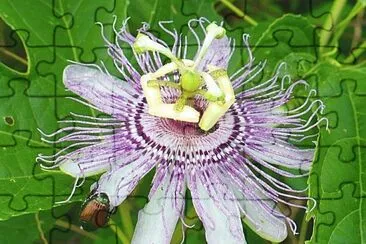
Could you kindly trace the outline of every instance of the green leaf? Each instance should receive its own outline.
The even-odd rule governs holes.
[[[116,228],[116,223],[121,230],[121,217],[117,214],[112,215],[112,218],[115,224],[109,224],[93,232],[87,232],[80,229],[79,213],[80,209],[80,204],[69,204],[44,211],[15,217],[5,221],[0,221],[0,228],[5,235],[0,235],[0,243],[17,243],[21,239],[23,243],[44,243],[44,239],[50,243],[69,243],[78,240],[78,243],[110,243],[112,244],[119,243],[118,237],[113,230]]]
[[[196,0],[190,1],[158,0],[147,1],[141,0],[137,0],[135,1],[131,1],[127,10],[128,15],[132,18],[129,21],[129,26],[132,33],[137,33],[137,30],[141,27],[141,23],[145,22],[149,24],[151,29],[154,30],[157,35],[165,41],[171,40],[171,37],[159,28],[159,21],[173,21],[172,26],[176,28],[179,33],[186,33],[187,29],[187,24],[190,19],[204,17],[211,21],[221,21],[222,17],[217,14],[214,8],[215,1],[209,0]]]
[[[16,217],[9,220],[0,222],[0,227],[3,233],[7,233],[0,236],[0,243],[15,243],[19,241],[21,236],[23,243],[35,243],[36,241],[40,241],[40,234],[43,233],[46,239],[49,241],[47,233],[53,226],[54,220],[50,213],[46,213],[42,212],[41,214],[35,213]],[[41,233],[38,228],[42,229]]]
[[[334,62],[325,62],[318,65],[315,69],[318,85],[319,95],[326,106],[326,115],[329,120],[330,133],[323,130],[320,137],[318,154],[309,179],[310,187],[310,195],[318,201],[318,206],[308,217],[315,217],[314,234],[310,243],[364,243],[366,239],[366,207],[365,200],[366,172],[365,161],[366,131],[365,123],[366,119],[365,99],[366,89],[366,65],[350,67],[342,67]]]
[[[306,18],[299,16],[290,14],[286,14],[272,22],[259,38],[254,48],[254,55],[257,60],[266,60],[267,64],[265,70],[265,75],[271,75],[275,70],[275,68],[279,61],[283,61],[290,54],[294,55],[298,53],[305,53],[309,57],[315,57],[314,36],[314,30],[310,23]],[[297,64],[291,63],[287,64],[292,67]],[[257,30],[255,27],[253,31]]]
[[[48,154],[53,154],[56,148],[41,142],[37,127],[48,133],[52,132],[59,127],[57,121],[68,116],[70,111],[80,113],[95,115],[96,111],[91,111],[84,106],[64,98],[73,94],[66,92],[62,81],[62,73],[69,60],[84,62],[94,62],[108,59],[99,27],[94,23],[100,20],[105,26],[107,36],[112,37],[111,25],[113,21],[113,14],[118,14],[120,20],[125,19],[128,1],[114,1],[92,2],[84,0],[70,1],[36,1],[2,0],[0,6],[0,17],[18,33],[24,44],[28,56],[29,68],[27,74],[19,74],[0,63],[0,79],[1,83],[0,100],[0,139],[1,143],[0,162],[0,220],[4,220],[17,215],[36,212],[42,209],[51,209],[56,201],[66,200],[71,191],[74,179],[58,171],[52,172],[41,171],[39,166],[34,160],[39,153]],[[88,190],[88,181],[83,191],[78,190],[72,200],[79,200],[84,198]],[[7,123],[10,117],[13,123]]]

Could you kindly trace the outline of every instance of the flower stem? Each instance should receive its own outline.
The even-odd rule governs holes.
[[[96,235],[92,233],[85,231],[79,227],[68,222],[64,221],[60,219],[58,219],[57,221],[56,219],[55,225],[62,227],[66,229],[70,229],[70,230],[75,232],[79,234],[94,240],[96,240],[100,238]]]
[[[353,25],[354,25],[353,38],[352,37],[351,48],[354,49],[359,44],[362,38],[362,31],[363,23],[364,13],[364,9],[361,9],[363,10],[359,12],[361,13],[358,13]]]
[[[301,226],[299,238],[298,243],[305,243],[305,241],[306,237],[309,224],[306,220],[306,214],[305,214],[302,221]]]
[[[364,10],[365,5],[359,1],[358,1],[350,12],[347,17],[342,20],[337,26],[335,32],[333,40],[336,41],[338,41],[346,28],[351,20],[362,11]]]
[[[330,39],[333,32],[332,27],[334,28],[335,25],[338,21],[339,16],[344,7],[345,3],[346,5],[346,0],[335,0],[328,16],[322,28],[324,29],[321,33],[319,42],[320,46],[320,54],[324,53],[324,47],[328,44]]]
[[[226,5],[223,5],[221,4],[216,7],[216,11],[219,12],[224,11],[222,10],[226,9]],[[227,0],[232,3],[233,2],[236,0]]]
[[[129,204],[127,203],[122,203],[122,206],[119,206],[118,211],[119,214],[122,222],[124,224],[124,228],[129,239],[132,239],[133,232],[134,226],[133,228],[133,223],[130,212],[131,209]]]
[[[331,28],[332,28],[332,20],[334,20],[334,30],[330,31],[323,31],[320,37],[320,52],[322,57],[327,56],[327,54],[324,54],[324,46],[326,46],[329,42],[332,33],[334,33],[333,39],[332,39],[331,43],[334,43],[338,45],[338,41],[344,32],[350,21],[364,9],[365,5],[361,1],[357,1],[357,2],[353,8],[349,13],[347,17],[342,20],[339,24],[335,25],[338,21],[337,21],[339,17],[340,13],[343,8],[346,1],[344,0],[336,0],[333,5],[331,11],[330,16],[329,14],[328,18],[323,26],[323,28],[327,30]]]
[[[26,66],[28,65],[28,64],[27,60],[22,57],[17,55],[17,54],[14,53],[9,51],[6,49],[2,47],[0,49],[1,52],[10,57],[21,63]]]
[[[254,26],[256,26],[259,24],[256,21],[249,16],[247,15],[241,10],[228,0],[221,0],[219,1],[232,11],[238,16],[242,18],[243,18],[243,20]]]
[[[124,233],[112,219],[109,220],[110,224],[109,226],[112,231],[117,234],[118,237],[122,243],[130,243],[130,240],[129,239]]]
[[[42,241],[44,244],[48,244],[48,240],[45,237],[44,232],[42,228],[41,223],[39,216],[39,212],[35,213],[35,219],[38,231],[40,235],[40,237]]]
[[[343,61],[346,63],[350,63],[357,59],[358,57],[366,51],[366,41],[364,41],[356,48],[354,48],[353,52]]]

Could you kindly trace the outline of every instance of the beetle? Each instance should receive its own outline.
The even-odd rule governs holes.
[[[114,213],[115,209],[110,209],[110,202],[108,196],[104,193],[97,193],[93,190],[87,199],[86,199],[81,208],[80,216],[79,218],[81,222],[81,228],[87,231],[92,231],[104,226],[108,223],[110,216]]]

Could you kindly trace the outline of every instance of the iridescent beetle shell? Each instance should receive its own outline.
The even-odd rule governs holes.
[[[104,226],[107,224],[111,214],[113,211],[110,210],[110,204],[109,199],[107,195],[103,193],[96,193],[92,192],[86,200],[83,205],[81,209],[80,216],[79,218],[81,222],[81,227],[85,230],[90,231]]]

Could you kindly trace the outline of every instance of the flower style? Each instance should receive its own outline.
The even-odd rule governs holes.
[[[248,52],[248,63],[233,74],[227,75],[229,61],[234,52],[235,43],[224,34],[208,38],[213,24],[203,18],[188,21],[189,33],[196,39],[196,55],[189,55],[189,39],[166,27],[169,22],[159,22],[161,29],[173,37],[174,43],[171,50],[164,41],[157,38],[148,31],[148,25],[144,24],[137,39],[126,30],[126,20],[119,31],[114,27],[116,39],[113,44],[104,37],[109,53],[122,77],[122,81],[109,74],[107,70],[96,65],[74,64],[67,66],[64,72],[64,83],[67,88],[87,101],[71,98],[111,116],[101,118],[71,113],[76,119],[63,122],[72,124],[51,134],[42,133],[45,141],[52,143],[71,143],[54,155],[39,155],[38,160],[42,162],[44,168],[59,168],[76,179],[72,193],[66,201],[70,200],[80,179],[102,173],[100,179],[91,188],[91,193],[80,218],[88,219],[98,210],[110,211],[121,204],[145,175],[155,167],[155,173],[147,205],[140,211],[132,243],[169,243],[179,218],[183,223],[186,189],[190,190],[194,207],[203,225],[208,243],[246,243],[241,220],[263,238],[276,242],[284,240],[288,235],[287,224],[292,231],[296,233],[296,223],[279,210],[278,203],[304,208],[290,199],[310,199],[298,194],[305,190],[296,190],[275,178],[274,174],[291,178],[303,177],[308,174],[314,154],[314,149],[297,148],[293,143],[315,136],[313,128],[318,126],[325,118],[316,121],[317,115],[324,107],[320,100],[310,101],[315,90],[310,90],[308,98],[301,106],[290,110],[285,108],[295,87],[308,84],[302,80],[287,84],[290,80],[289,76],[281,77],[282,63],[271,79],[256,85],[249,85],[265,67],[265,61],[255,65],[248,41],[249,35],[243,35],[243,46]],[[203,81],[199,87],[192,83],[197,93],[178,102],[186,90],[181,89],[183,72],[188,67],[195,71],[193,81]],[[94,218],[94,225],[103,225],[109,216],[105,213]],[[230,81],[226,88],[220,85],[220,77]],[[202,117],[212,104],[218,108],[206,114],[206,121]],[[173,62],[163,64],[163,55]],[[228,97],[232,88],[234,97]],[[57,137],[55,141],[47,140],[51,137]],[[212,71],[221,70],[216,76]],[[223,27],[214,25],[217,30]],[[149,86],[147,80],[153,80]],[[127,57],[127,50],[132,54]],[[202,43],[201,36],[206,37]],[[186,108],[188,112],[182,115]]]

